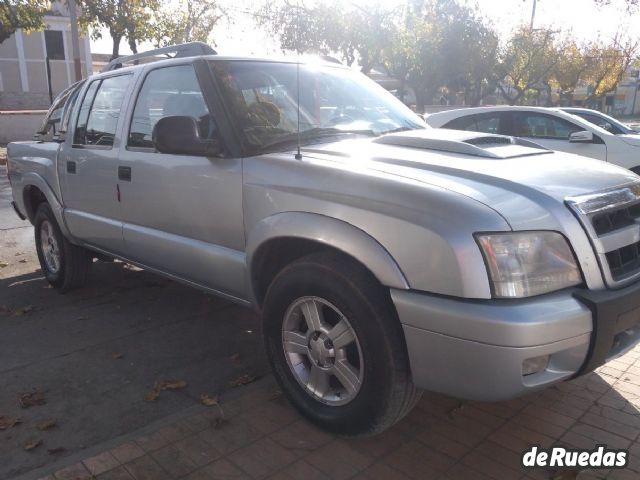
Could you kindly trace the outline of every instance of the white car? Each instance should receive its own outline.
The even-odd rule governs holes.
[[[629,169],[640,174],[640,135],[614,119],[598,112],[586,109],[568,109],[520,106],[500,106],[457,109],[435,113],[427,116],[426,121],[431,127],[474,131],[515,136],[527,139],[553,150],[567,152],[606,161]]]

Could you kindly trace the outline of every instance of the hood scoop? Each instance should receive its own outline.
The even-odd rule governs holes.
[[[475,132],[441,129],[421,129],[385,135],[374,140],[375,143],[394,146],[446,152],[495,159],[504,159],[553,152],[535,143],[518,138],[500,135],[486,134]]]

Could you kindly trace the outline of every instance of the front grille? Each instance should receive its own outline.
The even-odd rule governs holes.
[[[640,270],[640,241],[606,253],[606,257],[612,278],[617,281],[639,270]]]
[[[607,284],[611,287],[617,287],[627,284],[640,278],[640,183],[634,183],[626,186],[619,187],[602,192],[566,198],[566,202],[574,212],[591,238],[598,256],[600,265]]]
[[[597,214],[592,218],[592,224],[595,231],[598,236],[612,232],[634,224],[640,217],[640,203],[626,208],[622,208],[614,211]]]

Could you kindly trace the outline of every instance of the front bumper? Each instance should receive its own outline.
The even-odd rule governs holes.
[[[391,295],[404,329],[414,384],[422,388],[466,399],[495,401],[513,398],[593,370],[608,360],[629,350],[640,340],[640,283],[621,290],[596,292],[580,289],[572,289],[522,300],[467,300],[410,291],[391,289]],[[544,370],[525,376],[521,373],[524,360],[549,355],[548,365]]]

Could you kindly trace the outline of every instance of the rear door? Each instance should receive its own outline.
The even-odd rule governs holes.
[[[130,92],[132,74],[120,74],[92,80],[80,95],[79,104],[74,111],[70,132],[67,137],[59,159],[59,170],[65,206],[65,219],[73,236],[91,245],[116,254],[122,253],[123,242],[121,213],[117,180],[117,165],[119,136],[117,134],[121,118],[120,112]]]
[[[154,67],[141,80],[131,118],[125,134],[126,145],[121,151],[119,168],[128,171],[128,178],[121,178],[119,183],[122,194],[125,245],[127,257],[144,265],[238,298],[244,298],[245,292],[244,233],[242,199],[242,158],[227,153],[219,157],[212,157],[158,153],[155,149],[152,140],[153,127],[162,117],[179,115],[196,117],[202,138],[221,140],[218,130],[219,120],[224,117],[216,106],[215,94],[201,84],[210,87],[212,82],[206,78],[201,70],[198,75],[192,63]]]
[[[508,121],[505,122],[505,129],[504,133],[530,140],[552,150],[567,152],[606,161],[607,157],[607,149],[603,140],[595,134],[593,143],[570,143],[569,134],[579,131],[585,130],[585,128],[562,118],[539,112],[514,111],[509,113]]]

